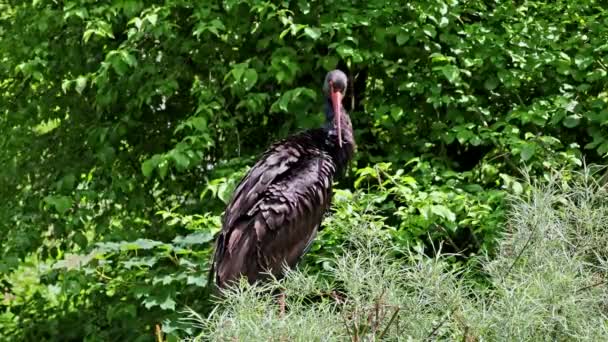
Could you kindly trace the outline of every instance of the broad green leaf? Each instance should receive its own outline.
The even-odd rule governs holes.
[[[353,55],[354,53],[354,49],[351,47],[347,45],[341,45],[337,47],[337,51],[339,55],[343,58],[345,58]]]
[[[133,67],[137,66],[137,61],[135,57],[128,52],[124,50],[121,50],[120,53],[121,56],[123,61],[128,65],[131,67]]]
[[[245,90],[250,90],[256,83],[258,79],[258,75],[255,69],[250,68],[245,71],[243,75],[242,82],[243,82],[245,86]]]
[[[437,33],[435,29],[432,25],[428,25],[428,24],[423,26],[423,33],[428,36],[428,37],[433,38],[435,37]]]
[[[399,32],[396,37],[396,41],[398,45],[403,45],[409,40],[409,36],[408,34],[404,32]]]
[[[173,243],[178,244],[191,245],[198,244],[202,244],[211,241],[213,238],[212,234],[211,234],[207,232],[202,232],[198,233],[194,233],[184,236],[177,236],[177,237],[173,239]]]
[[[195,129],[201,132],[204,132],[208,130],[207,124],[207,120],[205,118],[201,117],[193,117],[189,119],[189,121]]]
[[[457,66],[450,65],[446,65],[441,67],[440,68],[443,74],[450,83],[455,83],[459,80],[460,76],[460,71]]]
[[[121,249],[126,250],[137,250],[139,249],[148,250],[164,244],[162,242],[149,239],[138,239],[132,242],[125,242],[121,245]]]
[[[338,63],[338,58],[335,56],[330,55],[322,58],[321,62],[325,70],[328,71],[335,69]]]
[[[190,164],[190,162],[186,155],[180,152],[176,151],[170,154],[172,158],[175,162],[178,169],[183,170],[187,168]]]
[[[146,19],[150,22],[152,26],[156,26],[156,24],[158,19],[158,15],[155,13],[154,13],[147,16],[146,15]]]
[[[165,300],[159,303],[160,308],[164,310],[170,310],[174,311],[176,307],[176,303],[171,297],[167,297]]]
[[[159,175],[163,180],[166,176],[168,171],[169,164],[167,160],[165,159],[158,164],[158,169]],[[146,177],[148,177],[147,175]]]
[[[513,181],[512,186],[512,190],[513,188],[514,193],[518,195],[523,193],[523,187],[521,183],[516,181]]]
[[[535,143],[527,142],[526,144],[525,142],[521,149],[520,155],[523,161],[528,161],[535,153],[536,149],[536,145]]]
[[[304,34],[313,40],[316,40],[320,38],[321,34],[320,30],[316,28],[307,27],[305,28],[304,29]]]
[[[48,196],[45,198],[45,202],[54,208],[60,215],[64,215],[67,211],[72,205],[72,198],[67,196]]]
[[[574,114],[566,117],[563,122],[564,126],[568,128],[573,128],[578,126],[580,122],[581,118],[582,117],[578,114]]]
[[[156,168],[161,161],[161,156],[159,155],[154,155],[153,157],[143,162],[141,167],[143,175],[146,177],[150,177],[155,168]]]
[[[203,275],[199,276],[188,276],[187,280],[187,284],[190,285],[194,285],[199,287],[203,287],[207,286],[207,277]]]
[[[87,77],[83,76],[79,76],[76,80],[76,84],[75,89],[81,95],[86,86],[88,81]]]
[[[608,141],[604,141],[597,149],[597,153],[603,156],[605,156],[607,153],[608,155]]]
[[[448,221],[453,222],[456,220],[456,216],[451,210],[446,207],[442,205],[432,205],[430,208],[431,212],[436,215],[448,220]]]
[[[396,121],[400,120],[399,119],[403,114],[403,109],[398,107],[392,107],[390,113],[392,118]]]

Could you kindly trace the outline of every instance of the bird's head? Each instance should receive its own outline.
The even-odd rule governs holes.
[[[348,80],[346,75],[341,70],[332,70],[326,75],[323,87],[323,91],[330,103],[330,107],[327,113],[328,119],[332,121],[337,131],[339,146],[342,147],[341,122],[343,112],[342,107],[342,100],[345,94]]]

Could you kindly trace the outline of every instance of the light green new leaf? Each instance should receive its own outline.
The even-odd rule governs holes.
[[[75,84],[76,82],[75,90],[80,94],[82,94],[83,90],[85,89],[87,84],[88,78],[84,76],[79,76],[76,80]]]
[[[456,216],[454,212],[453,212],[448,208],[442,205],[432,205],[430,208],[431,212],[435,214],[436,215],[448,220],[448,221],[453,222],[456,220]]]
[[[304,28],[304,34],[313,40],[315,40],[319,39],[321,35],[321,31],[320,30],[316,28],[315,28],[308,27]]]

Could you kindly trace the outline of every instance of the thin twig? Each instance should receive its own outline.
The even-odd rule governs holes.
[[[450,236],[450,233],[441,225],[434,223],[436,224],[434,224],[436,228],[440,228],[446,235],[444,236],[446,237],[449,244],[454,248],[457,253],[462,253],[460,252],[465,251],[459,247],[452,239]]]
[[[605,280],[597,283],[580,288],[575,291],[577,293],[587,290],[591,288],[593,288],[607,283],[608,281],[606,281]]]
[[[527,249],[530,244],[532,240],[533,233],[530,233],[530,234],[525,244],[518,254],[517,256],[509,268],[506,273],[503,277],[503,281],[505,277],[510,274],[510,273],[523,254],[523,252]]]
[[[393,314],[389,320],[389,321],[387,325],[380,335],[378,337],[379,340],[382,340],[383,337],[387,332],[397,316],[400,310],[400,307],[396,307],[394,312],[393,313]]]
[[[284,292],[281,292],[279,296],[280,315],[281,318],[284,318],[285,314],[285,305],[286,307],[285,301],[285,297],[286,297]]]
[[[438,331],[447,321],[449,317],[449,311],[445,316],[443,320],[437,325],[434,328],[427,337],[426,340],[430,340],[436,335]]]
[[[355,306],[355,310],[353,322],[353,342],[358,342],[359,340],[359,334],[358,315],[358,308],[359,307]]]

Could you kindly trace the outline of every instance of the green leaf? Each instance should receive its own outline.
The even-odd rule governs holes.
[[[337,47],[337,51],[339,55],[343,58],[345,58],[353,55],[354,51],[355,50],[351,47],[347,45],[341,45]]]
[[[459,80],[460,76],[460,71],[457,66],[450,65],[446,65],[441,67],[440,68],[443,74],[450,83],[455,83]]]
[[[131,242],[125,242],[121,244],[121,249],[124,250],[149,250],[164,244],[162,242],[149,239],[141,239],[141,238]]]
[[[397,34],[396,39],[397,44],[401,46],[402,45],[403,45],[409,40],[409,36],[408,34],[404,32],[401,32]]]
[[[172,158],[175,162],[177,167],[181,170],[185,170],[189,165],[190,161],[187,156],[178,151],[174,151],[174,152],[170,154]]]
[[[131,20],[135,26],[138,30],[142,30],[141,29],[143,22],[140,17],[137,17]]]
[[[62,83],[61,87],[64,94],[67,93],[74,82],[73,80],[63,80]]]
[[[250,90],[256,83],[258,79],[258,75],[256,70],[251,68],[245,71],[243,75],[242,81],[245,87],[246,91]]]
[[[72,201],[71,197],[65,196],[48,196],[45,198],[45,202],[51,206],[61,215],[65,214],[70,207],[72,206]]]
[[[208,232],[197,232],[199,233],[194,233],[184,236],[178,236],[173,239],[173,243],[178,244],[185,245],[189,245],[202,244],[211,241],[213,238],[212,234]]]
[[[147,16],[146,15],[146,19],[150,22],[152,26],[156,26],[157,21],[158,17],[159,16],[155,13],[154,13]]]
[[[161,161],[161,156],[159,155],[154,155],[153,157],[143,162],[141,167],[143,175],[148,178],[149,178],[154,170],[158,165]]]
[[[577,114],[573,114],[566,117],[563,121],[563,125],[568,128],[573,128],[578,126],[580,122],[581,118],[581,115]]]
[[[87,77],[83,76],[79,76],[76,80],[76,84],[75,89],[81,95],[86,86],[88,81]]]
[[[604,141],[597,149],[597,153],[600,155],[605,156],[608,152],[608,141]]]
[[[123,61],[119,59],[113,59],[111,63],[111,65],[115,72],[120,76],[121,76],[125,75],[128,70],[128,65]]]
[[[245,63],[241,63],[233,66],[231,73],[233,76],[236,82],[240,82],[241,80],[241,78],[247,68],[247,64]]]
[[[186,283],[189,285],[194,285],[199,287],[203,287],[207,286],[207,277],[204,275],[200,275],[202,276],[188,276],[187,279]]]
[[[217,191],[217,195],[220,200],[225,203],[228,203],[229,198],[230,200],[230,195],[231,193],[227,183],[224,183],[220,184]]]
[[[535,154],[536,148],[536,144],[527,142],[523,145],[521,149],[520,156],[521,157],[523,161],[527,161]]]
[[[392,118],[396,121],[398,121],[401,117],[403,114],[403,109],[399,107],[392,107],[390,113]]]
[[[158,165],[158,171],[161,178],[161,179],[165,179],[166,176],[168,171],[169,164],[167,160],[165,159],[166,160],[162,160]]]
[[[430,208],[431,212],[438,216],[439,216],[451,222],[455,222],[456,218],[456,216],[454,212],[453,212],[448,208],[442,205],[432,205]]]
[[[575,57],[575,64],[579,70],[584,70],[588,68],[592,63],[593,65],[594,60],[593,56],[589,55],[585,55],[577,54]]]
[[[513,181],[512,186],[512,190],[513,188],[514,193],[518,195],[523,193],[523,187],[521,183],[516,181]]]
[[[319,39],[321,35],[321,31],[320,30],[316,28],[307,27],[305,28],[304,29],[304,34],[309,37],[313,40],[315,40]]]
[[[499,83],[498,79],[496,77],[492,76],[489,77],[488,76],[484,82],[484,88],[488,90],[493,90],[497,88]]]
[[[339,59],[337,56],[329,55],[331,56],[326,56],[321,59],[321,64],[322,62],[323,68],[327,71],[329,71],[335,69],[338,63]]]
[[[87,247],[88,241],[88,240],[85,235],[81,232],[80,233],[79,231],[74,234],[73,239],[74,242],[79,245],[79,247],[83,249]]]
[[[131,67],[133,67],[137,66],[137,62],[136,58],[127,51],[121,49],[120,54],[124,62]]]
[[[189,119],[189,121],[196,130],[201,132],[205,132],[208,130],[207,125],[207,121],[205,118],[201,117],[193,117]]]
[[[160,308],[164,310],[175,310],[176,306],[176,302],[170,297],[168,295],[164,301],[160,303]]]
[[[435,28],[431,25],[428,24],[423,26],[423,33],[431,38],[433,38],[436,36],[436,32]]]

